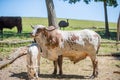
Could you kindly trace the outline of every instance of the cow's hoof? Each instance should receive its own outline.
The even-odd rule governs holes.
[[[59,72],[59,75],[63,75],[63,73],[61,72]]]
[[[59,73],[60,76],[64,74]]]
[[[88,78],[93,79],[96,77],[93,75]]]
[[[97,77],[97,75],[93,75],[88,78],[93,79]]]
[[[55,75],[58,73],[54,72],[51,74]]]
[[[38,71],[38,74],[40,74],[40,71]]]

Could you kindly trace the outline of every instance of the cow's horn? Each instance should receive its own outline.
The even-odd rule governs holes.
[[[55,30],[57,28],[53,26],[48,26],[50,27],[46,28],[46,30],[51,31]]]
[[[34,29],[33,25],[31,24],[32,29]]]

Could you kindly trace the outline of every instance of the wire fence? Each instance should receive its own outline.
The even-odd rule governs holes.
[[[15,47],[26,46],[26,44],[30,44],[34,41],[32,40],[25,40],[21,41],[17,41],[13,42],[4,41],[0,41],[0,47]]]
[[[114,42],[105,41],[103,42],[102,40],[101,45],[98,55],[101,56],[120,56],[120,42],[118,42],[114,41]],[[31,40],[24,40],[22,41],[11,42],[5,41],[0,41],[0,51],[1,53],[6,55],[7,53],[8,51],[8,53],[12,51],[10,50],[16,49],[14,48],[19,48],[24,46],[28,46],[35,41]]]

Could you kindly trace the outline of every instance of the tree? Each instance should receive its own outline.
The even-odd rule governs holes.
[[[117,0],[93,0],[96,2],[103,2],[104,4],[104,8],[105,22],[105,36],[109,38],[110,36],[109,28],[108,19],[107,10],[107,6],[111,6],[116,7],[118,5]],[[65,1],[69,1],[69,3],[75,3],[81,1],[79,0],[63,0]],[[82,0],[86,3],[89,4],[89,2],[93,1],[91,0]]]
[[[53,0],[46,0],[46,4],[48,15],[48,20],[49,26],[56,26],[54,27],[58,28],[58,24],[57,24],[55,11]]]
[[[109,28],[108,19],[107,10],[107,6],[111,6],[115,7],[119,4],[117,4],[117,0],[94,0],[95,2],[99,2],[100,1],[104,2],[104,9],[105,21],[105,36],[109,38],[110,36]]]
[[[120,12],[119,15],[117,25],[117,43],[119,41],[120,37]]]

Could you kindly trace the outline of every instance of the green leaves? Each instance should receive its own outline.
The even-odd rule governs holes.
[[[111,6],[116,7],[118,6],[117,0],[108,0],[106,1],[107,5],[107,6]]]
[[[67,1],[71,4],[73,3],[76,4],[74,3],[81,1],[79,0],[65,0],[63,1]]]
[[[116,7],[118,6],[117,0],[83,0],[86,4],[88,4],[92,1],[97,2],[104,2],[105,1],[107,5],[107,6],[111,6]],[[74,3],[74,4],[81,1],[81,0],[64,0],[62,1],[67,1],[71,4]]]

